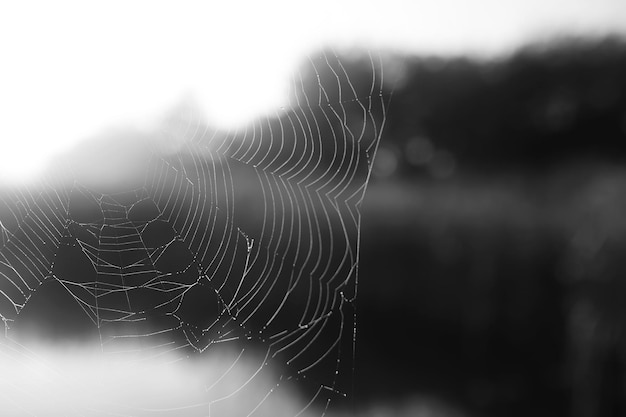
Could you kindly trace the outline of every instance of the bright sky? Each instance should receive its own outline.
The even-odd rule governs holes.
[[[209,1],[109,0],[98,5],[80,0],[38,1],[3,2],[0,8],[0,148],[0,181],[29,178],[54,155],[108,126],[124,123],[141,127],[150,126],[158,116],[186,97],[193,97],[204,110],[207,120],[220,127],[228,128],[240,126],[263,114],[286,104],[290,76],[304,55],[323,45],[383,47],[410,53],[471,54],[495,54],[506,51],[529,40],[561,33],[601,34],[612,30],[626,32],[626,0],[393,0],[319,0],[304,2],[282,0],[250,1]]]

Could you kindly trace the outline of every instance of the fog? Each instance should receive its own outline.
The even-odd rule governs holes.
[[[9,416],[54,416],[157,415],[161,416],[246,415],[253,410],[260,416],[291,416],[303,410],[306,405],[294,391],[280,387],[282,381],[262,369],[264,357],[256,353],[219,350],[190,362],[182,355],[173,352],[152,357],[140,353],[141,347],[103,356],[101,346],[88,343],[55,344],[31,341],[26,347],[15,342],[2,341],[0,363],[2,369],[2,414]],[[250,383],[250,379],[261,372],[263,376]],[[313,415],[305,410],[302,415]],[[273,392],[268,392],[267,387],[273,388]]]
[[[162,117],[180,102],[194,100],[202,111],[202,119],[217,127],[231,129],[247,125],[266,115],[274,116],[289,104],[290,81],[307,55],[322,48],[386,50],[404,54],[422,54],[487,56],[506,55],[529,42],[561,35],[600,36],[624,31],[625,6],[620,0],[586,1],[512,1],[506,2],[484,1],[468,3],[456,0],[435,2],[394,0],[382,3],[375,1],[292,3],[278,0],[263,4],[211,5],[195,1],[178,2],[175,6],[162,1],[108,2],[106,6],[92,7],[77,1],[65,0],[57,2],[26,1],[3,6],[0,29],[4,65],[0,74],[0,112],[7,115],[0,126],[4,154],[12,156],[0,165],[3,181],[24,182],[30,180],[55,157],[103,130],[129,126],[133,129],[154,129]]]
[[[8,64],[0,70],[0,151],[0,318],[4,326],[0,341],[0,415],[112,415],[405,416],[444,417],[549,415],[583,417],[621,415],[626,409],[625,396],[623,251],[625,247],[626,73],[623,2],[403,2],[384,2],[314,2],[299,8],[288,2],[214,6],[188,1],[174,7],[164,2],[110,3],[97,9],[70,0],[50,5],[28,2],[8,6],[0,18],[1,47]]]

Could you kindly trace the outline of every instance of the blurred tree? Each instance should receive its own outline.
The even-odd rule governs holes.
[[[407,61],[407,82],[395,92],[383,143],[397,143],[403,150],[408,140],[417,135],[428,137],[435,145],[452,153],[461,166],[477,170],[546,168],[568,159],[594,157],[621,161],[626,158],[626,130],[624,121],[626,116],[626,43],[620,39],[611,38],[597,41],[564,40],[560,42],[532,45],[507,58],[490,61],[474,61],[467,58],[438,59],[432,58],[412,58]],[[416,172],[415,167],[406,162],[404,172]]]

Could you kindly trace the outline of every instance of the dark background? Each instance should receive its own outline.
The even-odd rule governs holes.
[[[530,45],[506,57],[493,60],[473,60],[469,58],[406,57],[406,77],[392,93],[385,129],[363,208],[356,370],[356,401],[361,407],[381,400],[399,403],[414,397],[431,398],[475,416],[618,416],[626,414],[625,348],[626,290],[624,252],[626,241],[626,166],[626,43],[616,38],[590,40],[566,39]]]

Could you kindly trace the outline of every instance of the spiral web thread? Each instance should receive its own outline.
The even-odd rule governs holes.
[[[96,333],[103,355],[136,354],[128,369],[143,361],[166,356],[182,361],[230,352],[219,373],[204,381],[204,396],[199,403],[159,409],[113,401],[92,409],[78,408],[70,411],[79,415],[128,415],[176,415],[183,410],[194,415],[228,415],[229,405],[246,400],[246,415],[279,415],[272,400],[279,393],[297,391],[304,399],[300,408],[288,411],[295,415],[323,414],[351,396],[353,378],[360,216],[359,212],[386,117],[386,98],[383,94],[382,61],[376,56],[347,60],[329,51],[311,57],[293,78],[292,106],[240,130],[219,133],[200,121],[193,108],[186,108],[162,130],[168,141],[145,148],[149,160],[139,186],[127,190],[102,192],[82,182],[69,163],[33,186],[4,189],[0,195],[0,317],[4,323],[1,354],[18,362],[34,355],[14,334],[19,334],[21,316],[37,298],[54,286],[77,305]],[[257,365],[244,370],[250,376],[227,389],[220,386],[247,358]]]

